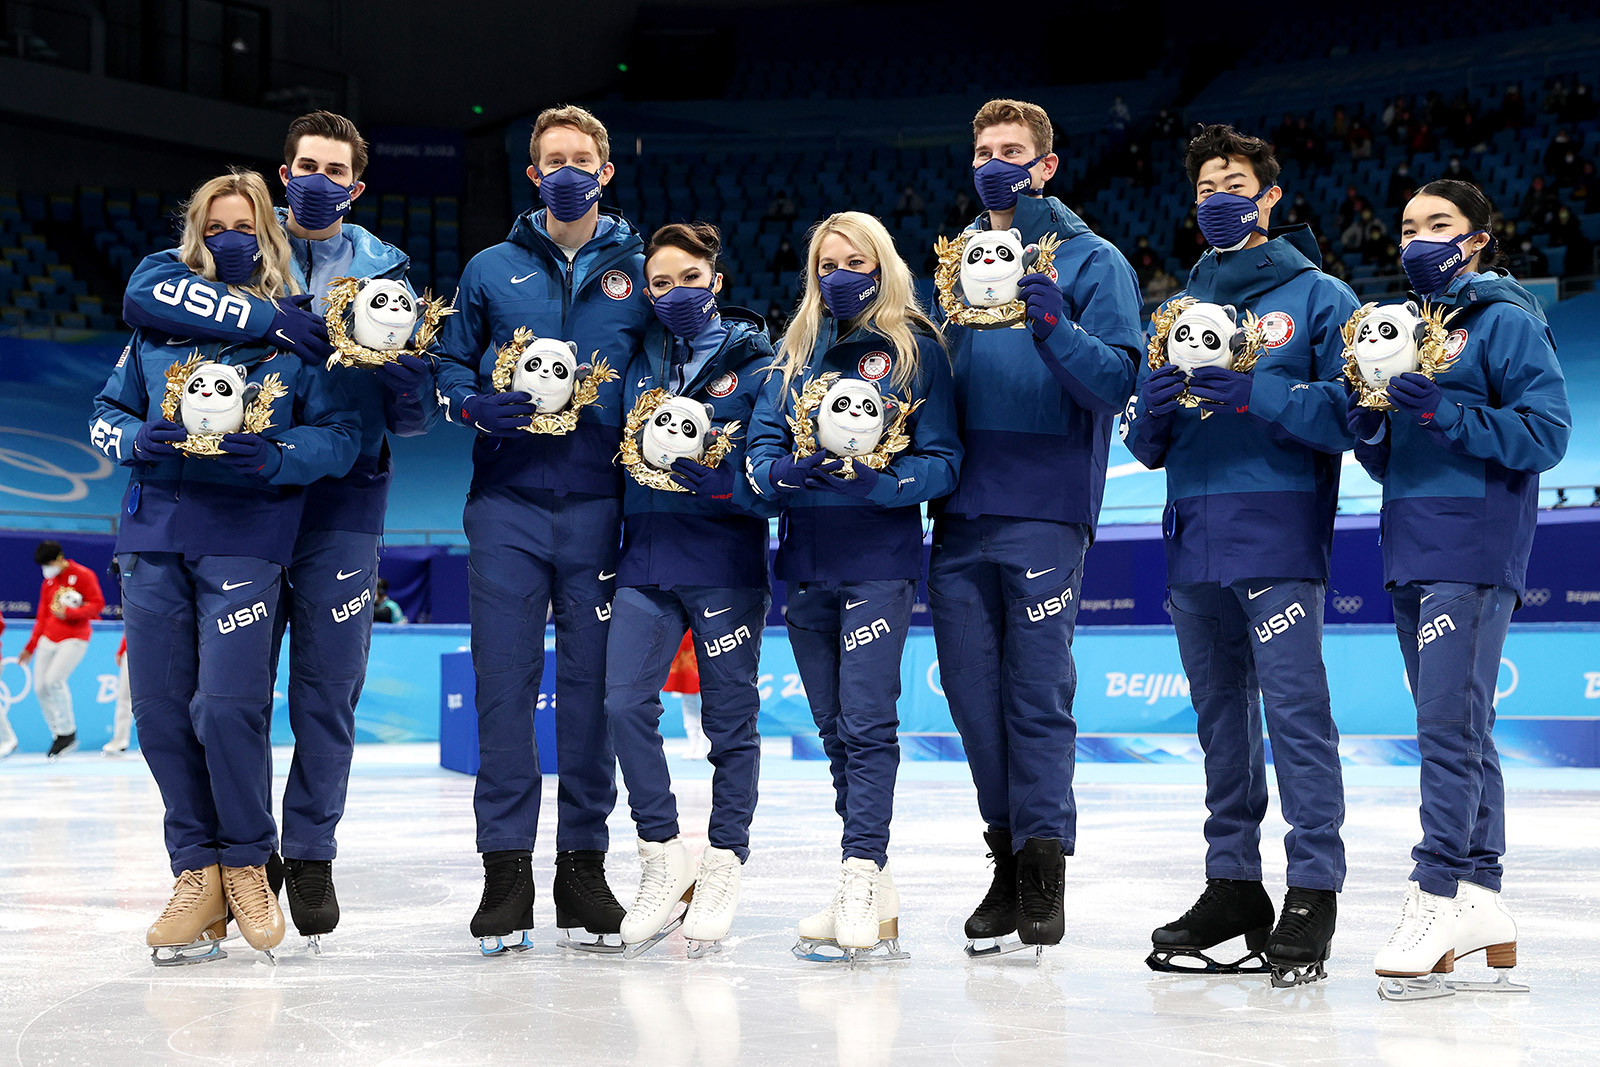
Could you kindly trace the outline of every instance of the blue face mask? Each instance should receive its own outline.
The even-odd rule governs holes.
[[[218,281],[228,285],[240,285],[248,283],[255,273],[261,255],[256,235],[237,230],[229,230],[205,238],[205,243],[215,262]]]
[[[839,268],[821,277],[819,282],[822,299],[828,310],[836,319],[845,320],[857,317],[870,305],[879,288],[879,272],[862,273],[844,268]]]
[[[321,231],[334,225],[350,212],[355,186],[343,187],[323,173],[294,175],[287,181],[286,198],[296,223],[308,231]]]
[[[1431,297],[1444,290],[1452,279],[1458,275],[1471,257],[1461,247],[1462,242],[1486,232],[1480,230],[1459,236],[1442,238],[1415,236],[1407,243],[1401,254],[1401,264],[1412,288],[1420,297]],[[1485,250],[1493,246],[1492,240]]]
[[[598,203],[601,195],[601,186],[597,176],[569,164],[542,175],[538,189],[540,198],[557,220],[569,223],[581,218]]]
[[[1259,224],[1260,212],[1258,201],[1272,187],[1267,187],[1251,198],[1225,192],[1213,192],[1197,208],[1197,222],[1202,234],[1210,245],[1219,252],[1231,252],[1243,247],[1254,233],[1268,234]]]
[[[1009,210],[1016,205],[1020,193],[1031,189],[1032,179],[1029,169],[1045,157],[1041,155],[1021,166],[996,158],[992,158],[974,170],[974,183],[983,206],[989,210]]]
[[[654,299],[653,307],[656,317],[675,336],[687,340],[694,338],[704,331],[718,312],[716,295],[708,288],[703,288],[677,285]]]

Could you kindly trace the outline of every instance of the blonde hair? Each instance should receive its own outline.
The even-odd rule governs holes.
[[[539,143],[541,136],[551,128],[562,126],[573,128],[591,137],[595,143],[602,167],[610,161],[609,137],[606,128],[594,114],[582,107],[574,105],[547,108],[538,115],[529,144],[530,161],[537,166],[540,158]]]
[[[260,257],[256,271],[248,285],[229,285],[230,291],[240,291],[267,300],[302,292],[291,268],[291,253],[287,235],[276,217],[267,185],[257,172],[235,167],[229,173],[209,180],[198,187],[184,206],[184,226],[180,244],[180,258],[192,271],[210,281],[218,282],[215,260],[205,242],[205,233],[211,204],[220,196],[239,195],[251,202]]]
[[[1036,152],[1047,155],[1053,151],[1053,126],[1048,114],[1042,107],[1029,102],[1004,98],[997,98],[986,102],[973,117],[973,133],[975,141],[986,129],[996,125],[1016,123],[1028,128],[1034,140]]]
[[[891,384],[902,392],[916,379],[919,367],[919,350],[914,331],[931,335],[943,345],[941,333],[923,309],[912,285],[910,269],[898,253],[890,234],[876,216],[856,211],[835,213],[813,227],[808,237],[805,291],[782,340],[781,355],[776,367],[782,370],[786,389],[810,362],[821,330],[824,309],[818,274],[821,244],[829,235],[837,233],[879,264],[879,288],[871,304],[851,322],[879,333],[889,340],[895,352]],[[840,337],[846,332],[841,323]]]

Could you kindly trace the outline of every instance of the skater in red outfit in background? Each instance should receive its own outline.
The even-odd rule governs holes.
[[[124,636],[119,646],[115,659],[119,672],[112,739],[102,749],[103,755],[118,756],[125,754],[131,742],[131,732],[133,721],[126,650],[127,642]]]
[[[691,634],[686,631],[672,664],[663,691],[681,694],[684,727],[687,740],[683,756],[690,759],[706,759],[709,753],[709,743],[701,724],[701,704],[699,672]]]
[[[8,709],[5,704],[0,704],[0,759],[4,759],[15,751],[17,744],[16,736],[9,723],[7,713]],[[5,627],[4,619],[0,617],[0,635],[3,635]],[[0,650],[2,656],[4,650]]]
[[[54,759],[78,746],[68,679],[87,650],[91,620],[99,617],[105,601],[94,572],[67,558],[56,541],[46,540],[36,548],[35,559],[44,574],[33,633],[18,660],[22,666],[37,658],[33,671],[33,686],[46,722],[54,737],[47,758]]]

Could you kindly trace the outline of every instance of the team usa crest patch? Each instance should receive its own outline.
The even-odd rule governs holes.
[[[1458,359],[1465,347],[1469,336],[1465,329],[1456,329],[1449,334],[1445,345],[1443,357],[1440,362],[1441,368],[1453,365]]]
[[[1285,344],[1293,338],[1296,329],[1294,321],[1290,315],[1281,311],[1274,311],[1262,316],[1260,321],[1265,347],[1272,350]]]
[[[861,358],[858,364],[858,371],[862,378],[871,381],[878,381],[888,375],[892,366],[891,357],[885,351],[874,351],[868,353]]]
[[[722,375],[713,381],[707,386],[707,390],[710,395],[717,398],[723,398],[728,396],[736,389],[738,382],[738,377],[736,373],[730,371]]]
[[[631,296],[633,289],[633,283],[631,279],[624,271],[614,269],[606,272],[601,278],[601,288],[605,295],[615,300],[624,300]]]

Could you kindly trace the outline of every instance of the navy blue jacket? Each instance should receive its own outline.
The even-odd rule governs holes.
[[[382,533],[392,469],[385,431],[406,437],[422,434],[436,418],[437,409],[431,388],[412,396],[396,396],[384,387],[374,370],[339,366],[331,371],[354,405],[360,421],[360,455],[347,473],[307,489],[304,528]],[[190,271],[175,248],[147,256],[134,271],[124,294],[123,317],[130,325],[155,329],[179,337],[236,344],[265,341],[276,310],[273,303],[204,279]],[[336,236],[316,243],[291,237],[293,271],[303,291],[316,293],[320,311],[331,277],[316,259],[316,251],[327,247],[327,261],[337,258],[343,269],[333,273],[363,278],[386,278],[405,282],[410,258],[357,225],[346,221]],[[286,211],[278,209],[280,224],[286,222]]]
[[[1348,286],[1320,271],[1320,255],[1309,227],[1295,227],[1258,246],[1225,253],[1208,250],[1194,268],[1182,296],[1256,312],[1267,329],[1267,348],[1254,367],[1246,414],[1205,405],[1152,417],[1138,392],[1129,402],[1122,427],[1123,439],[1134,456],[1150,469],[1166,468],[1169,500],[1163,517],[1169,583],[1232,582],[1247,578],[1270,577],[1328,579],[1341,454],[1354,443],[1346,429],[1341,327],[1360,304]],[[1139,372],[1140,389],[1151,373],[1146,359]]]
[[[1102,501],[1112,426],[1130,395],[1144,343],[1140,323],[1141,296],[1135,273],[1121,253],[1054,198],[1023,197],[1018,202],[1014,223],[1026,245],[1054,232],[1064,241],[1053,260],[1068,319],[1040,343],[1024,328],[975,330],[947,323],[943,328],[954,366],[957,414],[965,452],[958,486],[941,508],[951,514],[1013,516],[1095,526]],[[987,215],[982,215],[969,229],[988,229]]]
[[[596,233],[571,262],[545,229],[545,209],[519,215],[507,240],[474,256],[464,269],[454,315],[447,319],[441,337],[438,383],[447,418],[461,423],[460,410],[476,394],[493,391],[492,377],[498,349],[520,327],[529,327],[536,336],[576,342],[579,363],[604,359],[620,376],[639,352],[645,329],[654,318],[643,286],[643,240],[622,216],[601,211]],[[575,430],[565,435],[479,436],[474,444],[472,488],[515,487],[614,497],[620,494],[620,467],[614,463],[624,417],[621,378],[600,386],[597,402],[584,407]]]
[[[1437,302],[1460,310],[1449,325],[1455,361],[1435,378],[1443,395],[1434,421],[1425,427],[1404,413],[1391,412],[1376,443],[1356,442],[1356,456],[1384,489],[1380,534],[1386,582],[1452,581],[1507,587],[1522,595],[1536,523],[1538,476],[1563,458],[1572,430],[1565,381],[1556,357],[1554,341],[1537,300],[1508,275],[1488,272],[1455,279]]]
[[[190,558],[208,555],[250,556],[287,566],[291,561],[307,494],[300,488],[322,479],[341,477],[358,456],[360,419],[339,383],[326,371],[260,345],[197,344],[152,330],[136,331],[95,401],[90,431],[94,446],[131,471],[116,546],[118,552],[176,552]],[[271,425],[262,436],[281,444],[282,465],[270,479],[238,473],[218,459],[174,457],[153,462],[134,458],[134,440],[147,419],[160,419],[168,366],[187,359],[196,349],[209,361],[249,367],[248,381],[257,383],[276,372],[289,392],[274,402]]]
[[[946,351],[936,338],[918,334],[919,372],[906,396],[892,386],[892,369],[876,382],[881,393],[902,401],[925,400],[905,425],[912,444],[890,462],[869,498],[859,498],[824,490],[780,493],[770,480],[772,462],[794,450],[787,419],[794,411],[794,396],[813,378],[831,371],[862,379],[860,367],[869,353],[891,358],[893,345],[876,333],[859,329],[840,341],[834,338],[835,321],[828,317],[808,367],[785,389],[782,373],[774,372],[763,384],[751,432],[747,461],[750,479],[759,495],[781,507],[780,544],[775,566],[777,576],[787,581],[860,581],[921,578],[922,566],[922,525],[919,504],[947,495],[955,486],[964,451],[956,430],[953,376]]]
[[[725,335],[715,352],[677,394],[712,405],[715,428],[734,420],[740,423],[733,449],[720,461],[737,473],[732,500],[716,501],[692,494],[650,489],[625,476],[623,545],[617,568],[619,586],[767,588],[768,520],[778,509],[757,496],[748,479],[742,476],[757,396],[774,356],[760,316],[739,307],[720,308]],[[646,332],[645,343],[625,374],[624,410],[630,412],[642,392],[665,386],[675,357],[682,363],[686,348],[657,322]]]

